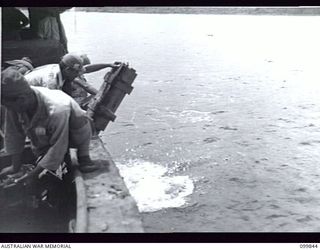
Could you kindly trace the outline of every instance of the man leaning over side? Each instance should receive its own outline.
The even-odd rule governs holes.
[[[22,165],[22,161],[21,156],[24,149],[26,135],[30,138],[33,150],[36,156],[40,157],[37,166],[27,178],[34,178],[44,169],[56,171],[64,159],[69,147],[76,148],[80,171],[85,172],[90,172],[97,169],[90,158],[89,151],[89,145],[92,133],[91,126],[89,119],[81,108],[72,98],[61,91],[57,90],[53,90],[43,87],[36,87],[30,86],[24,76],[17,71],[11,68],[4,70],[1,74],[1,104],[5,106],[7,110],[5,120],[5,135],[4,142],[6,151],[12,158],[12,166],[3,169],[0,173],[0,177],[15,173],[19,171]]]
[[[71,95],[72,88],[71,85],[74,79],[82,74],[84,70],[83,65],[83,60],[78,55],[69,53],[63,56],[59,64],[50,64],[38,67],[29,73],[24,76],[31,86],[37,86],[46,87],[50,89],[55,89],[62,90],[69,95]]]
[[[26,78],[30,85],[35,86],[41,86],[46,87],[52,89],[59,89],[71,96],[80,104],[83,99],[87,96],[87,92],[91,94],[95,95],[98,91],[87,82],[83,75],[84,74],[95,72],[108,67],[115,68],[119,67],[119,64],[115,63],[91,64],[89,58],[85,54],[79,55],[72,53],[64,55],[58,64],[50,64],[42,66],[36,68],[31,72],[25,75]]]

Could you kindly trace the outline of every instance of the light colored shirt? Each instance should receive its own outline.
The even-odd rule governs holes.
[[[37,164],[44,168],[55,171],[63,161],[69,145],[69,138],[74,137],[73,132],[77,137],[86,136],[86,131],[77,134],[77,128],[85,128],[80,124],[88,123],[88,118],[85,113],[75,101],[71,97],[59,90],[52,90],[42,87],[31,87],[34,91],[36,95],[38,103],[37,107],[31,120],[24,113],[20,114],[7,110],[5,122],[5,137],[4,139],[6,152],[11,155],[14,154],[22,153],[24,149],[26,135],[30,138],[32,144],[32,148],[37,157],[43,154],[43,158]],[[91,127],[86,127],[88,131]]]
[[[64,83],[59,65],[60,64],[50,64],[42,66],[36,68],[32,71],[31,72],[26,74],[25,77],[30,85],[33,86],[37,86],[46,87],[50,89],[62,89]]]

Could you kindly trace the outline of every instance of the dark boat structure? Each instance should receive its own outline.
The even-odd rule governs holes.
[[[13,185],[5,188],[0,180],[0,232],[72,232],[76,233],[93,232],[97,233],[132,232],[143,232],[142,224],[136,202],[130,194],[111,156],[99,136],[99,132],[105,130],[110,121],[114,121],[116,117],[115,112],[126,94],[130,94],[133,88],[132,84],[137,74],[128,64],[121,63],[120,67],[107,72],[103,79],[99,92],[87,100],[87,113],[92,117],[97,133],[91,140],[90,151],[92,159],[99,169],[93,173],[82,174],[77,169],[77,163],[74,151],[70,148],[71,162],[65,161],[62,178],[49,173],[39,176],[38,180],[30,185]],[[1,62],[28,57],[33,61],[35,67],[51,63],[58,63],[60,59],[67,51],[58,40],[29,39],[29,30],[22,30],[22,40],[2,40]],[[23,155],[24,165],[24,172],[29,172],[30,166],[35,165],[36,160],[32,153],[30,146],[27,142]],[[0,154],[0,169],[10,165],[10,157],[1,149]],[[40,48],[43,53],[39,54]]]

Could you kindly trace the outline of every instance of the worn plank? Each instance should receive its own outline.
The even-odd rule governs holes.
[[[87,228],[88,232],[101,233],[139,232],[143,232],[142,224],[136,203],[132,196],[130,194],[118,170],[109,153],[103,144],[100,138],[96,137],[91,141],[90,150],[92,160],[101,168],[93,173],[83,174],[84,183],[86,188],[86,194],[88,218],[88,224]]]

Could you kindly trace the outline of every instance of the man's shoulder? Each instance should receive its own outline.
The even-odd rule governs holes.
[[[26,74],[25,77],[28,77],[36,75],[46,75],[52,73],[56,73],[54,74],[60,73],[60,68],[59,64],[47,64],[49,65],[44,65],[33,69],[30,73]]]
[[[25,75],[25,77],[29,83],[30,85],[37,86],[44,86],[49,87],[55,89],[59,88],[61,84],[60,84],[58,75],[61,73],[60,68],[58,64],[50,64],[35,68],[34,70]]]
[[[39,99],[44,108],[45,108],[49,123],[52,125],[56,124],[60,124],[61,120],[61,119],[65,119],[69,116],[71,112],[70,97],[63,92],[59,90],[53,90],[43,87],[32,87],[38,97],[38,101]]]
[[[57,102],[62,102],[62,103],[66,102],[70,102],[71,97],[65,93],[61,90],[55,89],[50,89],[46,87],[38,86],[30,86],[35,92],[39,93],[45,97],[47,99]]]
[[[72,98],[66,94],[62,91],[61,90],[49,89],[45,87],[34,86],[30,86],[41,99],[45,104],[46,105],[51,105],[57,107],[68,107],[72,101]]]

